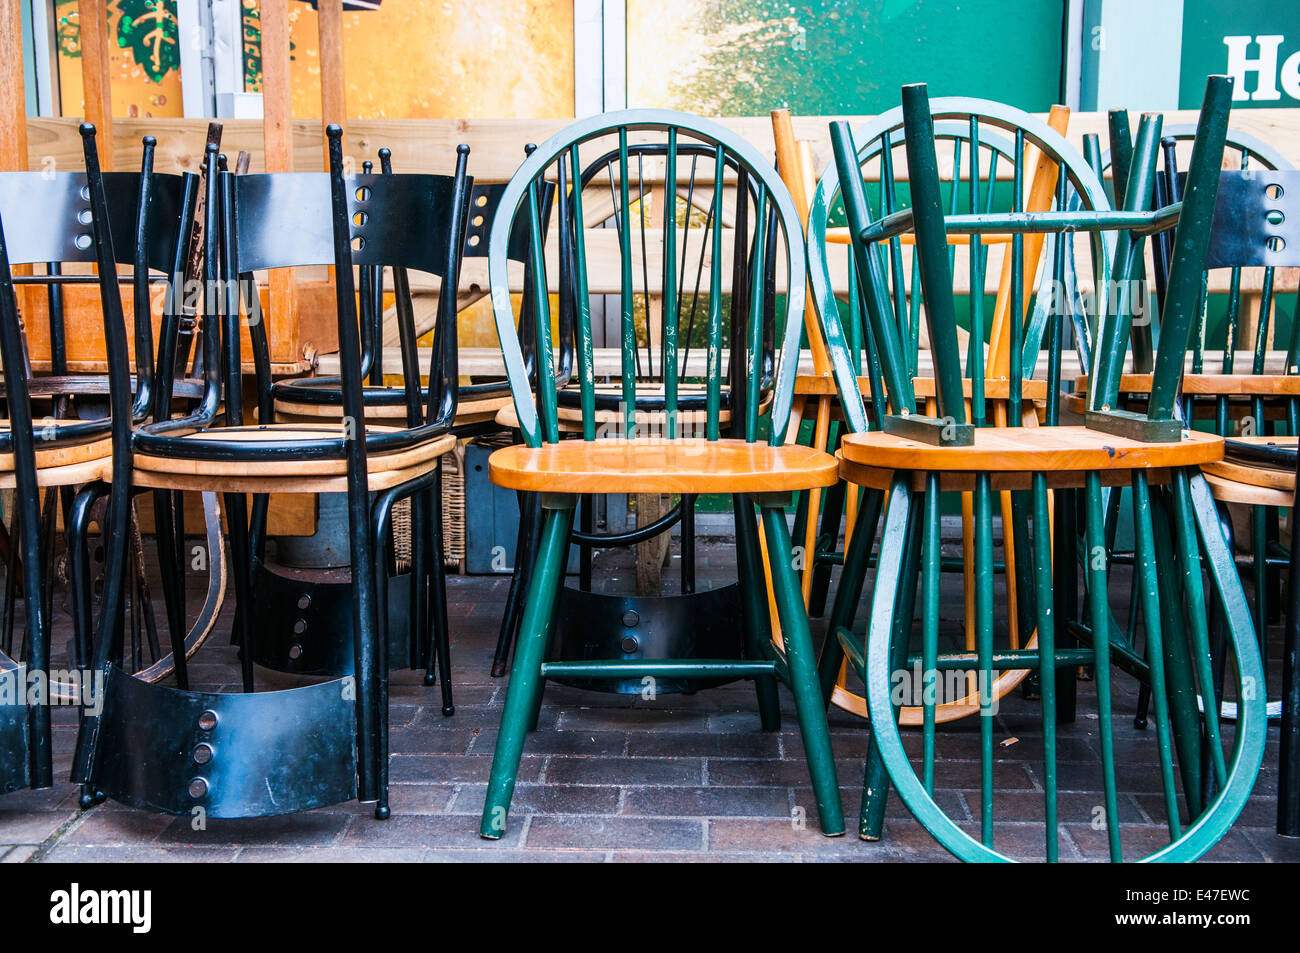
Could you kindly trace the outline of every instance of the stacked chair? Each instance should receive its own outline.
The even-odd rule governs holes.
[[[425,422],[403,428],[367,426],[363,398],[354,266],[419,270],[456,286],[472,182],[466,174],[468,147],[459,147],[455,175],[345,175],[339,126],[328,129],[330,168],[328,174],[222,175],[210,180],[207,207],[220,215],[207,258],[212,278],[204,333],[221,348],[221,407],[207,400],[193,413],[148,423],[134,433],[133,481],[137,487],[224,493],[236,597],[234,627],[241,650],[243,694],[200,692],[140,682],[115,665],[103,639],[93,663],[106,674],[102,712],[83,718],[73,779],[124,803],[170,813],[204,812],[210,818],[284,813],[351,799],[376,802],[376,817],[387,818],[387,547],[394,503],[437,486],[439,458],[451,448],[455,403],[455,321],[439,323]],[[347,493],[352,582],[353,672],[336,679],[288,690],[255,692],[253,658],[258,631],[251,601],[253,575],[263,554],[268,493]],[[272,411],[266,336],[252,271],[327,263],[335,268],[344,414],[337,424],[245,424],[241,380],[241,326],[247,325],[257,373],[259,415],[269,421]],[[432,596],[442,597],[440,571]],[[405,385],[418,390],[418,376]]]
[[[889,781],[917,818],[952,852],[963,859],[1003,859],[994,844],[994,672],[1009,669],[1037,669],[1041,696],[1046,860],[1059,852],[1056,732],[1059,671],[1090,663],[1095,668],[1105,842],[1111,859],[1123,859],[1110,709],[1112,666],[1150,683],[1156,709],[1156,740],[1170,842],[1151,858],[1195,859],[1233,822],[1253,784],[1264,744],[1263,670],[1239,579],[1199,465],[1223,458],[1222,438],[1185,430],[1173,412],[1196,308],[1224,141],[1232,80],[1214,76],[1208,86],[1182,203],[1150,212],[1159,137],[1159,116],[1143,117],[1120,210],[1100,211],[1099,184],[1065,141],[996,107],[963,101],[930,103],[923,86],[904,87],[903,109],[878,120],[903,130],[911,207],[873,216],[863,188],[861,164],[892,145],[888,133],[857,137],[842,123],[831,127],[836,164],[814,196],[809,228],[810,274],[851,434],[838,453],[845,478],[869,489],[847,552],[821,664],[824,685],[844,652],[865,683],[874,734],[866,767],[860,835],[879,838]],[[992,427],[985,407],[983,304],[974,295],[965,369],[958,341],[948,236],[969,233],[973,289],[981,289],[979,237],[1008,234],[1012,261],[1009,389],[1014,407],[1047,349],[1045,427]],[[978,837],[972,836],[935,802],[935,714],[942,670],[973,674],[980,701],[980,800]],[[1144,235],[1176,226],[1150,400],[1145,414],[1114,410],[1132,318],[1124,292],[1134,274]],[[1034,648],[994,649],[992,493],[1017,490],[1032,535],[1033,583]],[[976,651],[939,652],[940,494],[947,488],[974,494]],[[880,366],[868,420],[828,279],[825,230],[830,204],[841,193],[870,326],[867,360]],[[1077,295],[1065,283],[1069,258],[1079,271],[1090,258],[1095,296],[1091,397],[1085,426],[1059,426],[1053,412],[1067,311]],[[953,120],[968,127],[972,144],[983,133],[1013,137],[1014,177],[1010,197],[985,206],[978,158],[964,182],[958,167],[946,193],[970,190],[970,214],[947,214],[934,141]],[[1124,640],[1110,615],[1104,517],[1106,495],[1131,483],[1137,516],[1137,586],[1145,622],[1144,652]],[[908,231],[914,234],[919,284],[935,377],[933,409],[918,406],[898,316],[906,289],[888,279],[876,246]],[[1204,607],[1216,594],[1224,617],[1240,713],[1230,751],[1221,735]],[[1061,165],[1053,209],[1026,213],[1023,156],[1030,145]],[[923,743],[919,771],[905,752],[897,724],[900,694],[917,699],[923,711]],[[1056,235],[1033,297],[1024,293],[1026,234]],[[854,634],[853,621],[883,509],[865,648]],[[921,589],[921,652],[910,650],[917,582]],[[1083,614],[1071,603],[1081,563],[1087,596]],[[1092,238],[1086,257],[1075,254],[1073,234]],[[916,670],[921,683],[899,690],[898,676]],[[1082,540],[1072,530],[1075,511],[1085,514]],[[1071,212],[1071,189],[1084,203]],[[1214,590],[1206,593],[1202,558]]]
[[[42,693],[30,696],[31,710],[0,713],[0,791],[28,783],[41,788],[52,784],[50,703],[85,699],[81,688],[52,678],[50,632],[53,607],[51,571],[54,509],[51,496],[42,515],[39,488],[58,488],[70,541],[89,516],[87,501],[107,489],[114,473],[130,473],[132,422],[143,421],[169,399],[170,353],[162,353],[154,370],[150,299],[151,270],[169,277],[179,273],[197,189],[196,177],[154,173],[152,166],[154,140],[146,136],[140,173],[101,173],[93,125],[82,124],[86,173],[6,173],[0,176],[0,216],[7,225],[0,297],[6,404],[10,415],[3,434],[6,487],[15,488],[16,509],[10,524],[14,539],[7,575],[11,591],[21,576],[25,599],[24,666],[11,660],[13,612],[7,604],[5,643],[0,668],[21,687],[28,672],[46,685]],[[137,669],[141,654],[137,629],[129,650],[123,648],[124,583],[131,511],[129,479],[113,486],[101,524],[106,564],[98,630],[92,634],[88,611],[74,611],[75,635],[63,672],[87,669],[93,635],[101,646]],[[107,371],[105,375],[67,375],[60,293],[67,285],[87,283],[99,286]],[[52,376],[33,377],[14,291],[14,283],[50,285]],[[117,265],[130,264],[135,330],[135,373],[132,377]],[[179,318],[176,299],[166,296],[161,331],[162,341],[175,340]],[[70,569],[89,587],[84,551],[71,547]],[[189,649],[180,626],[171,626],[172,653],[181,660]],[[44,263],[46,275],[12,277],[11,265]],[[96,275],[62,274],[63,264],[93,263]],[[37,425],[33,424],[33,400],[45,404],[49,412]],[[73,502],[73,487],[85,488]],[[156,668],[160,649],[152,644]]]

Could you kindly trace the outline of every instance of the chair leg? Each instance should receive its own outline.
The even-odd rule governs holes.
[[[875,542],[876,531],[884,498],[882,491],[868,489],[857,515],[836,592],[819,661],[819,683],[828,705],[845,656],[838,637],[841,630],[851,633],[869,566],[870,554]]]
[[[1290,565],[1288,574],[1285,625],[1282,650],[1282,717],[1280,734],[1277,833],[1285,837],[1300,837],[1300,536],[1295,521],[1300,508],[1293,508],[1291,519]]]
[[[429,677],[432,669],[434,648],[430,612],[429,574],[426,555],[428,533],[426,527],[429,506],[437,501],[433,495],[419,491],[410,498],[410,558],[408,580],[410,610],[409,615],[408,664],[411,669],[425,668],[427,684],[431,684]]]
[[[1104,793],[1105,822],[1111,861],[1118,862],[1122,860],[1116,786],[1110,686],[1110,614],[1108,602],[1108,585],[1109,571],[1104,526],[1104,507],[1099,475],[1091,471],[1086,477],[1086,570],[1098,710],[1098,731],[1101,749]]]
[[[815,656],[806,612],[798,579],[793,568],[791,545],[783,509],[768,505],[761,508],[769,551],[769,561],[789,672],[790,682],[823,833],[831,837],[844,834],[844,820],[826,716],[826,704],[818,684]]]
[[[236,597],[235,614],[235,628],[240,648],[242,686],[245,693],[254,691],[254,675],[252,645],[253,638],[250,611],[252,607],[248,521],[246,497],[241,493],[224,494]]]
[[[573,519],[573,500],[561,497],[544,510],[541,545],[525,604],[488,786],[480,829],[481,837],[499,840],[505,833],[510,803],[537,692],[541,691],[543,678],[541,668],[550,638],[555,600],[567,557],[569,537]]]
[[[1145,471],[1135,470],[1132,477],[1135,536],[1134,582],[1142,607],[1151,691],[1155,712],[1157,748],[1168,828],[1171,840],[1182,835],[1174,776],[1172,748],[1170,736],[1170,710],[1165,675],[1165,651],[1163,643],[1161,595],[1158,577],[1160,567],[1157,560],[1148,480]],[[1178,632],[1169,632],[1171,642],[1178,638]],[[1164,566],[1166,572],[1173,571],[1173,565]],[[1118,817],[1107,822],[1118,824]]]
[[[173,495],[170,490],[154,490],[153,495],[157,549],[160,563],[160,574],[177,686],[182,692],[189,689],[185,649],[185,624],[183,594],[177,591],[177,577],[172,565],[177,549],[174,514],[172,509]]]
[[[67,524],[68,567],[73,615],[74,637],[80,668],[86,671],[104,670],[100,662],[108,660],[107,648],[103,645],[97,653],[93,644],[92,599],[88,548],[86,538],[92,507],[102,495],[102,484],[92,483],[82,487],[75,496]],[[86,712],[82,711],[71,779],[81,783],[79,806],[86,811],[101,799],[93,784],[93,769],[95,732],[88,729]]]
[[[761,551],[759,543],[752,499],[744,495],[733,495],[733,507],[736,535],[738,580],[740,588],[747,657],[757,659],[766,658],[766,647],[771,641],[770,622],[765,587],[757,582],[763,578]],[[762,731],[777,731],[780,727],[780,710],[775,678],[757,677],[754,681]]]
[[[429,528],[429,562],[427,567],[430,579],[430,606],[441,689],[442,713],[446,718],[454,715],[453,693],[450,654],[450,638],[447,606],[441,501],[442,497],[442,471],[440,458],[433,490],[429,496],[425,523]]]
[[[1050,863],[1057,862],[1059,855],[1057,757],[1056,744],[1058,675],[1056,664],[1056,642],[1053,583],[1052,544],[1050,528],[1046,475],[1040,472],[1034,474],[1032,492],[1033,520],[1033,545],[1035,580],[1035,619],[1038,638],[1044,757],[1045,859]]]
[[[506,673],[512,645],[516,640],[523,611],[525,598],[530,586],[530,576],[536,561],[537,528],[541,520],[539,495],[533,493],[519,492],[520,520],[516,543],[515,562],[491,671],[492,677],[503,677]]]
[[[1076,516],[1077,511],[1076,490],[1057,490],[1054,494],[1053,576],[1052,609],[1056,619],[1062,622],[1056,642],[1061,648],[1073,648],[1078,642],[1067,633],[1065,625],[1079,618],[1078,593],[1077,527]],[[1077,681],[1077,665],[1064,665],[1056,668],[1055,703],[1057,724],[1069,724],[1074,722],[1076,714]]]
[[[917,509],[909,483],[910,475],[896,475],[892,485],[881,531],[881,540],[867,630],[868,665],[866,686],[873,728],[865,764],[858,837],[870,841],[880,840],[889,785],[889,763],[878,742],[876,724],[897,720],[897,702],[894,675],[906,665],[907,641],[900,636],[905,623],[910,630],[910,611],[905,614],[902,602],[908,579],[916,580],[907,564]],[[882,708],[871,707],[872,685],[877,679],[886,687],[887,706]],[[883,665],[878,669],[870,665],[873,640],[884,643]]]
[[[372,711],[373,743],[369,761],[362,773],[363,778],[368,773],[373,779],[373,792],[367,792],[365,782],[359,786],[359,794],[374,793],[376,802],[375,813],[376,820],[386,820],[391,815],[388,800],[388,756],[389,740],[388,717],[389,668],[388,563],[387,543],[391,535],[391,515],[396,493],[391,490],[377,495],[372,505],[370,529],[373,545],[372,564],[369,568],[375,595],[375,623],[373,637],[373,691],[367,693]],[[365,572],[365,568],[357,566],[352,570],[356,573]],[[358,679],[366,677],[366,673],[359,671],[355,674]],[[354,636],[360,640],[366,634],[358,631]],[[365,755],[360,749],[358,755],[359,762]]]

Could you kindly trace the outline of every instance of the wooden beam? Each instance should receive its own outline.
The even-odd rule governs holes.
[[[111,84],[110,80],[108,32],[105,0],[77,0],[84,96],[83,118],[96,126],[97,144],[102,171],[114,170]]]
[[[5,83],[0,84],[0,169],[7,171],[22,171],[28,169],[27,120],[23,69],[22,0],[0,0],[0,55],[11,65]]]
[[[320,60],[321,103],[322,131],[329,123],[337,123],[346,130],[347,117],[342,28],[342,0],[318,0],[318,44]],[[324,162],[328,168],[328,142],[322,140]]]
[[[290,172],[294,170],[290,64],[290,45],[287,0],[269,0],[261,5],[263,128],[264,169],[268,172]],[[288,269],[278,269],[270,273],[268,292],[268,337],[271,342],[286,341],[297,347],[296,292],[293,272]]]

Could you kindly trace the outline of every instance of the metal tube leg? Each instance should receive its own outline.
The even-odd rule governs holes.
[[[980,708],[981,769],[981,841],[987,847],[993,847],[993,734],[996,703],[993,697],[992,655],[993,651],[993,602],[994,572],[992,552],[992,520],[991,479],[988,473],[978,473],[974,495],[977,656],[979,661],[978,684]]]
[[[746,656],[753,659],[767,658],[766,647],[771,641],[770,623],[765,588],[759,581],[763,579],[762,562],[752,499],[744,495],[733,495],[733,502],[736,536],[738,578],[741,594],[746,640]],[[762,731],[777,731],[780,727],[780,710],[775,678],[757,677],[754,679]]]
[[[769,550],[769,562],[789,671],[790,683],[823,833],[831,837],[844,834],[844,820],[826,716],[826,705],[818,685],[814,651],[801,589],[793,568],[791,546],[783,511],[777,506],[762,506],[762,514]]]
[[[905,513],[900,550],[892,546],[888,533],[890,520],[886,519],[886,535],[882,538],[869,632],[869,639],[875,632],[874,622],[882,581],[887,585],[886,559],[899,561],[888,571],[898,573],[892,589],[892,606],[890,654],[891,671],[886,673],[892,687],[905,672],[915,601],[920,550],[920,510],[924,500],[913,502],[910,494],[902,494],[902,503]],[[866,760],[859,823],[859,836],[866,840],[880,840],[889,788],[888,772],[873,729]],[[891,691],[891,710],[888,717],[896,722],[899,703],[897,692]],[[890,500],[891,510],[898,494],[897,479]],[[868,672],[868,677],[878,677],[878,673]],[[877,716],[873,711],[873,725]]]
[[[162,586],[177,687],[183,691],[189,688],[185,647],[185,625],[183,595],[177,591],[177,578],[171,563],[176,553],[175,520],[172,508],[172,491],[154,490],[153,495],[157,549],[160,563],[160,575]]]
[[[430,506],[439,504],[440,497],[421,490],[410,498],[410,530],[409,603],[408,666],[412,669],[425,668],[427,685],[435,651],[430,606],[431,599],[428,560],[428,523]],[[386,587],[388,582],[387,577],[381,577],[380,582]]]
[[[253,638],[250,611],[252,606],[247,503],[243,493],[228,493],[224,495],[236,597],[235,616],[235,628],[240,647],[242,685],[244,692],[252,692],[254,688],[254,675],[252,645]]]
[[[454,715],[452,676],[450,656],[450,635],[447,605],[442,513],[441,507],[442,491],[441,461],[440,459],[432,497],[429,501],[426,523],[429,527],[430,538],[428,570],[431,576],[430,595],[430,612],[432,620],[439,677],[441,681],[442,714],[446,717]]]
[[[520,638],[515,653],[482,816],[480,835],[487,839],[499,839],[504,835],[511,800],[536,693],[541,691],[543,678],[541,668],[549,638],[558,578],[563,573],[573,516],[573,500],[568,498],[555,501],[559,509],[546,508],[543,519],[542,542],[536,571],[532,576],[520,629]]]
[[[375,621],[372,680],[374,689],[368,693],[373,722],[373,745],[361,774],[363,780],[359,787],[362,800],[370,800],[365,795],[372,793],[376,802],[375,818],[384,821],[391,815],[388,800],[388,750],[389,744],[388,721],[389,660],[388,655],[388,543],[391,533],[391,512],[396,495],[392,490],[377,495],[372,506],[370,533],[374,543],[370,571],[375,589]],[[358,750],[359,767],[366,752]],[[358,566],[352,571],[359,573],[367,570]],[[356,678],[361,679],[364,674],[358,670]],[[358,632],[355,638],[362,639],[362,633]]]

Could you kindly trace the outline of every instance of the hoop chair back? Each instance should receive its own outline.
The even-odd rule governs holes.
[[[760,395],[766,379],[775,382],[767,438],[775,446],[785,441],[802,327],[799,310],[804,292],[802,229],[788,192],[773,168],[753,147],[714,122],[686,114],[657,110],[626,110],[578,121],[546,142],[525,160],[507,185],[489,242],[489,275],[495,316],[521,431],[528,447],[559,441],[556,392],[552,386],[539,387],[535,402],[508,288],[506,249],[514,221],[523,214],[529,223],[537,355],[542,366],[555,367],[545,256],[537,207],[539,178],[554,174],[563,206],[559,219],[574,224],[560,240],[562,271],[571,241],[576,370],[584,440],[596,439],[597,405],[589,243],[605,236],[577,225],[606,218],[582,188],[568,189],[574,171],[608,167],[608,153],[615,150],[620,171],[609,179],[615,193],[607,200],[615,215],[615,241],[599,246],[611,254],[600,264],[619,268],[619,362],[618,425],[625,436],[637,434],[637,412],[648,395],[661,399],[667,439],[681,438],[681,354],[691,344],[679,335],[684,274],[710,260],[703,366],[689,375],[701,379],[704,391],[704,437],[719,440],[722,387],[724,232],[716,223],[735,225],[730,245],[733,269],[733,318],[730,370],[733,432],[750,443],[759,439]],[[690,240],[694,226],[678,230],[683,183],[679,165],[687,157],[706,157],[713,189],[705,197],[692,172],[685,190],[708,204],[705,211],[708,247]],[[769,262],[784,252],[786,304],[775,332],[781,343],[775,373],[764,369],[764,303]],[[665,170],[662,194],[676,197],[661,209],[645,206],[638,191],[634,213],[631,169],[642,165],[652,143],[662,149]],[[656,293],[663,316],[660,353],[653,381],[639,363],[646,354],[638,329]],[[637,216],[662,228],[661,260],[655,264],[632,219]],[[734,187],[736,202],[730,209],[725,196]],[[601,158],[583,161],[584,150]],[[756,267],[740,267],[740,258]]]

